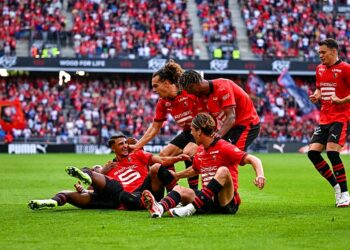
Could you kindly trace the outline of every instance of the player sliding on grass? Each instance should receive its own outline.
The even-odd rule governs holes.
[[[183,130],[183,131],[170,141],[170,143],[160,152],[159,156],[175,156],[183,153],[192,156],[195,152],[197,147],[190,132],[190,125],[193,118],[198,112],[202,110],[198,103],[198,99],[196,96],[188,94],[187,92],[182,90],[178,84],[179,79],[183,72],[183,70],[180,65],[171,60],[164,66],[152,75],[152,87],[159,97],[155,110],[154,120],[143,136],[132,148],[137,149],[141,148],[150,141],[158,134],[164,123],[167,119],[169,113]],[[198,176],[194,176],[188,180],[189,187],[194,188],[198,188]],[[192,165],[191,161],[185,161],[186,168]],[[174,166],[167,168],[174,170]]]
[[[340,60],[338,56],[338,51],[339,47],[337,41],[328,37],[327,39],[319,43],[319,54],[322,64],[318,65],[316,69],[316,89],[313,95],[310,96],[310,100],[314,103],[321,101],[321,108],[319,122],[312,136],[309,147],[308,156],[318,172],[333,186],[335,193],[336,207],[347,207],[350,203],[350,199],[348,191],[345,169],[339,152],[346,142],[347,131],[349,131],[350,111],[350,68],[349,64]],[[327,163],[322,157],[321,153],[325,148],[328,156],[333,168],[333,173]]]
[[[132,210],[145,208],[141,202],[141,192],[146,189],[150,189],[158,201],[164,196],[164,187],[170,190],[176,185],[176,181],[172,174],[164,167],[159,164],[169,165],[181,160],[187,160],[190,158],[185,155],[179,155],[175,157],[163,157],[155,156],[140,149],[129,154],[127,140],[125,136],[121,134],[116,136],[112,136],[109,142],[109,146],[115,154],[115,159],[109,162],[101,169],[96,169],[93,171],[87,168],[79,169],[75,167],[66,167],[67,174],[76,178],[83,183],[91,186],[93,190],[85,190],[79,183],[75,186],[77,191],[63,191],[56,194],[53,198],[44,200],[32,200],[27,204],[32,210],[48,207],[62,206],[68,203],[80,208],[85,208],[116,209],[121,207]],[[153,165],[149,172],[149,167],[152,163]]]
[[[257,174],[254,183],[260,190],[265,186],[265,180],[263,168],[260,159],[241,150],[224,140],[212,136],[216,129],[216,125],[214,120],[208,113],[199,113],[193,120],[191,126],[191,132],[196,142],[199,146],[194,158],[192,167],[180,172],[174,174],[176,179],[185,178],[195,175],[200,174],[202,179],[203,187],[201,191],[182,187],[177,185],[168,195],[158,203],[151,192],[146,189],[142,194],[142,199],[150,213],[152,218],[161,217],[165,211],[169,211],[170,216],[180,217],[189,216],[195,213],[212,213],[235,214],[239,207],[241,201],[238,192],[238,165],[251,164]],[[180,201],[187,205],[183,207],[174,208]]]

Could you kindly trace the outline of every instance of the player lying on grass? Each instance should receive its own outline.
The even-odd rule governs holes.
[[[174,174],[175,179],[186,178],[197,174],[201,175],[203,187],[201,191],[182,187],[177,185],[168,195],[158,203],[151,192],[147,190],[143,191],[142,195],[142,199],[150,213],[152,218],[157,218],[162,216],[165,211],[169,211],[170,216],[180,217],[189,216],[195,213],[212,213],[235,214],[239,207],[241,200],[237,191],[238,187],[238,165],[251,164],[256,174],[254,184],[260,189],[264,188],[265,182],[263,167],[260,159],[241,150],[237,147],[222,139],[216,138],[213,135],[216,129],[216,125],[214,119],[208,113],[199,113],[193,120],[191,126],[191,132],[196,142],[199,146],[194,158],[192,167],[180,172]],[[175,207],[180,201],[187,206],[176,208]]]
[[[164,187],[170,190],[176,185],[176,181],[171,173],[164,167],[160,164],[169,165],[181,160],[187,160],[190,158],[185,155],[179,155],[175,157],[163,157],[155,156],[140,149],[129,154],[127,138],[122,134],[116,136],[112,136],[108,143],[115,155],[114,161],[109,161],[102,169],[96,168],[93,170],[87,168],[79,169],[75,167],[67,167],[66,171],[69,175],[78,179],[85,184],[91,186],[93,190],[85,190],[79,182],[76,186],[76,191],[63,191],[56,194],[53,198],[44,200],[32,200],[27,204],[32,210],[48,207],[62,206],[68,203],[80,208],[87,208],[112,209],[123,208],[132,210],[145,208],[141,202],[141,192],[146,189],[151,191],[156,200],[160,200],[164,195]],[[149,170],[149,166],[155,164]]]

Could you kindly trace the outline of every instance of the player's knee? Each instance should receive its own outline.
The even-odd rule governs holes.
[[[327,151],[327,156],[331,162],[333,164],[331,165],[336,165],[341,163],[340,154],[339,152],[335,151]]]
[[[152,177],[156,177],[158,173],[159,169],[161,165],[162,164],[157,163],[153,165],[152,165],[149,171],[149,172]]]
[[[229,169],[226,167],[220,167],[217,171],[215,175],[215,177],[224,177],[228,175],[230,175]]]
[[[307,154],[309,159],[314,163],[316,162],[317,164],[320,160],[320,159],[322,160],[321,152],[313,150],[309,150]]]

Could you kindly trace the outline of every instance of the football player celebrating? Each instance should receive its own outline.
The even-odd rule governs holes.
[[[170,165],[181,160],[189,160],[188,156],[182,154],[175,157],[165,157],[155,156],[142,150],[137,150],[131,153],[128,150],[128,142],[124,134],[119,134],[110,138],[109,145],[112,150],[115,154],[115,158],[107,163],[103,168],[95,168],[94,171],[87,168],[79,169],[75,167],[67,167],[66,171],[69,175],[78,179],[85,184],[91,186],[93,190],[86,190],[78,183],[76,186],[76,192],[70,191],[63,191],[56,194],[53,198],[44,200],[33,200],[28,203],[29,208],[34,210],[37,209],[62,206],[68,203],[80,208],[101,209],[116,209],[122,207],[129,210],[140,209],[144,208],[141,202],[141,192],[146,189],[151,190],[158,201],[164,196],[164,187],[170,190],[176,185],[176,181],[172,174],[163,166],[159,164]],[[149,166],[153,164],[149,172]]]
[[[252,101],[245,91],[231,80],[221,78],[213,80],[206,80],[197,72],[193,70],[185,71],[180,80],[181,86],[189,93],[197,96],[203,104],[202,105],[212,115],[216,118],[219,126],[219,131],[215,133],[215,137],[220,137],[232,143],[242,150],[247,150],[248,147],[258,135],[260,130],[260,121]]]
[[[152,87],[154,90],[160,97],[157,103],[155,111],[154,120],[141,139],[134,145],[130,147],[133,149],[140,149],[157,135],[167,119],[167,115],[171,114],[175,121],[184,130],[170,141],[170,143],[160,152],[159,156],[175,156],[183,153],[187,155],[193,156],[197,147],[190,132],[190,124],[195,115],[203,109],[198,104],[198,97],[189,94],[180,88],[178,84],[180,76],[182,75],[183,71],[180,65],[171,60],[165,65],[165,66],[153,74],[152,79]],[[188,181],[190,188],[198,188],[198,177],[191,177]],[[191,161],[185,161],[186,168],[192,165]],[[168,168],[174,170],[173,166]]]
[[[346,140],[347,132],[349,130],[350,108],[350,65],[340,60],[338,56],[338,44],[336,40],[328,38],[319,43],[319,55],[322,63],[316,67],[316,91],[310,96],[310,100],[314,103],[321,101],[321,108],[319,122],[312,136],[309,147],[308,156],[318,172],[333,186],[335,193],[336,207],[345,207],[349,206],[350,200],[347,186],[346,173],[339,152],[344,145]],[[321,152],[326,149],[328,157],[333,167],[333,172],[321,155]]]
[[[174,174],[175,179],[186,178],[195,175],[200,174],[202,179],[203,187],[201,191],[182,187],[177,185],[168,195],[159,202],[157,202],[151,192],[147,190],[143,191],[142,199],[150,213],[152,218],[157,218],[162,216],[165,211],[169,211],[170,216],[180,217],[189,216],[195,213],[212,213],[235,214],[239,207],[241,200],[238,191],[238,165],[251,164],[256,174],[254,184],[260,189],[264,189],[265,181],[263,167],[260,159],[241,150],[237,147],[222,139],[213,137],[213,134],[216,130],[216,124],[212,116],[207,113],[200,113],[192,120],[191,132],[196,142],[199,146],[193,160],[193,165],[185,170]],[[185,205],[184,207],[174,208],[180,201]]]

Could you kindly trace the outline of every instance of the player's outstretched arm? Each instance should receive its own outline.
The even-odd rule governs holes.
[[[163,122],[158,122],[154,121],[149,127],[146,131],[144,135],[142,137],[137,143],[133,145],[129,145],[129,149],[135,150],[140,149],[146,144],[154,138],[159,132],[163,124]]]
[[[261,160],[258,158],[252,155],[249,154],[245,157],[244,162],[245,163],[251,164],[256,174],[256,178],[254,179],[254,183],[259,189],[263,189],[265,184],[266,178],[265,180],[264,172]]]
[[[152,158],[152,162],[155,163],[159,163],[165,166],[173,165],[175,163],[181,161],[190,161],[191,159],[191,157],[185,154],[179,154],[181,155],[173,156],[158,156],[154,155]]]
[[[174,173],[173,176],[174,174],[175,179],[189,178],[195,176],[196,176],[200,173],[191,167],[193,166],[190,167],[182,171]]]

